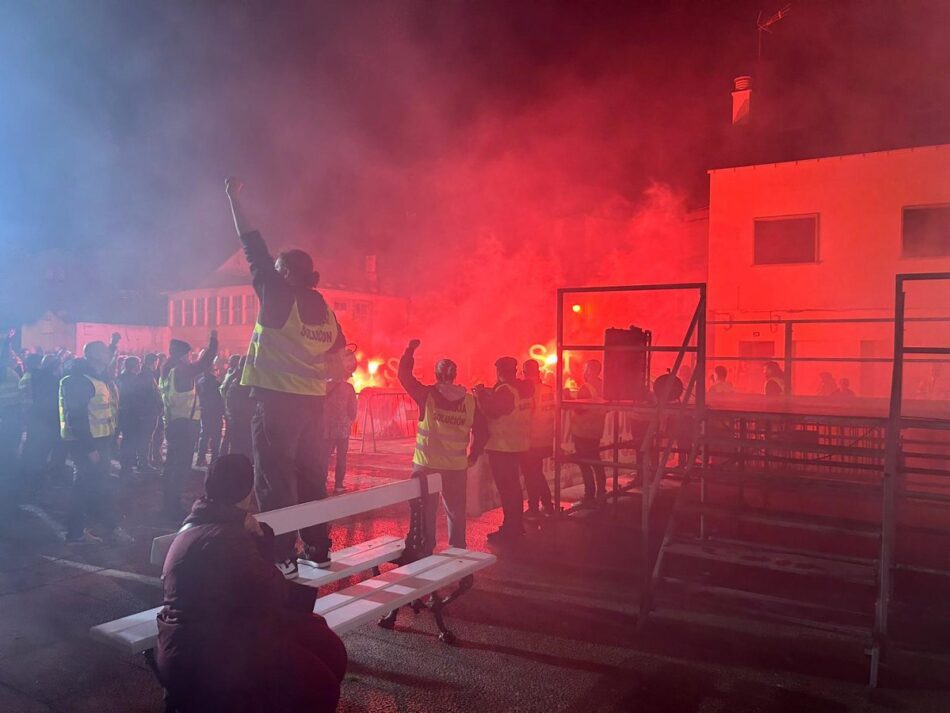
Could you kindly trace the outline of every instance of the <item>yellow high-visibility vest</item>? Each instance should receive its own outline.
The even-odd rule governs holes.
[[[93,385],[95,392],[87,407],[90,432],[94,439],[106,438],[114,435],[117,427],[118,401],[118,394],[113,384],[97,378],[86,375],[72,375],[61,378],[59,390],[59,409],[61,436],[66,441],[77,440],[67,421],[67,409],[63,395],[63,385],[67,379],[84,377]]]
[[[15,407],[19,404],[20,400],[19,383],[19,375],[15,370],[9,367],[5,367],[2,376],[2,381],[0,381],[0,410],[4,410]]]
[[[418,425],[413,463],[428,468],[450,470],[465,470],[467,466],[467,453],[475,412],[475,402],[472,394],[466,394],[463,398],[448,407],[438,405],[431,392],[426,399],[424,418]]]
[[[246,362],[241,378],[242,385],[289,393],[308,395],[326,395],[326,384],[328,373],[326,354],[336,343],[339,333],[339,328],[334,313],[327,306],[327,320],[321,325],[304,324],[299,315],[296,300],[285,323],[281,328],[264,327],[258,319],[249,347]]]
[[[556,403],[554,390],[551,386],[541,383],[535,383],[535,394],[534,394],[529,436],[531,448],[549,448],[553,445],[555,433]]]
[[[577,410],[572,411],[572,419],[571,430],[573,435],[584,438],[600,440],[603,435],[606,413],[604,409],[588,409],[582,412]],[[591,395],[589,400],[596,401],[601,400],[601,390],[593,383],[588,382],[585,385]]]
[[[529,450],[530,440],[529,436],[533,401],[533,397],[523,398],[514,385],[503,383],[496,386],[495,392],[504,389],[510,390],[514,398],[514,408],[512,412],[503,416],[489,420],[489,437],[485,450],[514,453],[523,452]]]
[[[166,376],[159,379],[159,388],[164,408],[164,419],[166,423],[177,419],[200,420],[201,411],[198,401],[196,384],[193,383],[191,389],[183,392],[176,390],[175,385],[175,368],[171,368]]]

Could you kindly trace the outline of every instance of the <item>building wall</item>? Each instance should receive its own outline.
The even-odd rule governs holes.
[[[218,330],[221,354],[246,353],[256,319],[259,305],[251,285],[235,286],[199,289],[170,293],[168,301],[168,321],[171,338],[184,339],[197,350],[206,344],[211,329]],[[397,354],[393,350],[404,341],[407,318],[407,303],[404,299],[376,294],[330,289],[319,290],[333,309],[343,329],[348,342],[357,344],[370,357]]]
[[[897,273],[950,271],[950,257],[910,258],[902,256],[902,211],[903,207],[950,204],[950,145],[946,145],[710,171],[709,256],[709,308],[711,320],[772,320],[771,324],[714,326],[710,339],[715,354],[734,355],[755,351],[757,342],[773,343],[779,362],[784,352],[784,319],[889,318],[893,315],[894,278]],[[801,264],[753,265],[753,227],[755,218],[818,214],[818,262]],[[844,324],[831,326],[795,326],[793,351],[798,356],[891,357],[893,332],[889,325]],[[852,388],[866,395],[883,395],[889,385],[889,366],[839,363],[803,364],[796,366],[796,393],[813,393],[820,370],[851,379]],[[907,294],[910,315],[950,314],[949,285]],[[761,363],[725,363],[740,383],[759,385]],[[931,325],[926,332],[916,327],[919,337],[950,343],[947,326]],[[924,380],[932,366],[914,366],[911,382]]]

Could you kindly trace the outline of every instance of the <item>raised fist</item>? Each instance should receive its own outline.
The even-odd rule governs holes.
[[[218,331],[216,330],[211,330],[210,334],[210,338],[216,340],[218,337]]]
[[[111,335],[111,342],[113,345],[117,345],[121,339],[121,335],[117,332],[113,332]]]
[[[421,345],[421,341],[418,339],[411,339],[408,344],[408,350],[413,351]]]

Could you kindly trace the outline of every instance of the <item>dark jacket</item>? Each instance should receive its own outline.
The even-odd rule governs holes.
[[[216,337],[210,337],[208,345],[202,356],[194,362],[189,362],[182,358],[171,358],[162,366],[161,373],[162,378],[166,378],[172,369],[176,369],[173,387],[180,392],[190,391],[199,377],[210,369],[216,356],[218,348],[218,341]]]
[[[118,394],[107,374],[98,372],[83,358],[76,358],[67,363],[64,376],[60,383],[60,391],[62,395],[66,421],[76,440],[70,441],[70,445],[76,452],[86,454],[102,449],[112,442],[112,437],[94,439],[90,432],[88,407],[90,401],[95,395],[95,388],[86,376],[105,381],[113,388],[113,397],[118,398]]]
[[[515,399],[509,389],[501,389],[503,382],[498,382],[491,390],[485,389],[480,391],[476,390],[478,397],[478,405],[486,417],[477,426],[475,430],[475,439],[483,444],[488,441],[490,434],[488,423],[492,420],[513,413],[515,406]],[[514,382],[506,382],[515,389],[521,398],[529,398],[534,395],[535,387],[532,382],[516,379]]]
[[[197,392],[203,420],[216,418],[220,418],[224,415],[225,407],[223,398],[220,391],[220,385],[213,373],[206,373],[197,379]]]
[[[292,305],[296,301],[300,317],[304,324],[319,325],[325,322],[329,308],[320,292],[314,289],[291,286],[275,269],[275,260],[269,252],[265,242],[258,231],[252,231],[241,236],[246,258],[249,264],[254,289],[260,301],[259,320],[262,326],[277,329],[283,327],[289,317]],[[336,342],[331,349],[344,349],[346,341],[341,328]]]
[[[291,616],[312,612],[317,593],[316,589],[285,580],[273,565],[271,556],[273,533],[266,529],[263,535],[254,534],[245,528],[246,512],[234,506],[218,504],[203,498],[196,502],[181,531],[169,550],[163,569],[164,606],[158,616],[157,664],[163,683],[173,691],[198,689],[222,692],[219,710],[233,710],[227,696],[237,696],[262,683],[262,671],[275,670],[293,637]]]

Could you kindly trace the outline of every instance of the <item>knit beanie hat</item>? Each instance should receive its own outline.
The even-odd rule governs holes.
[[[184,341],[176,339],[171,339],[169,347],[169,353],[171,357],[177,357],[185,355],[191,351],[191,345]]]
[[[244,454],[227,454],[214,459],[208,468],[204,482],[205,490],[208,499],[223,504],[236,505],[246,498],[251,491],[254,483],[253,464]]]

